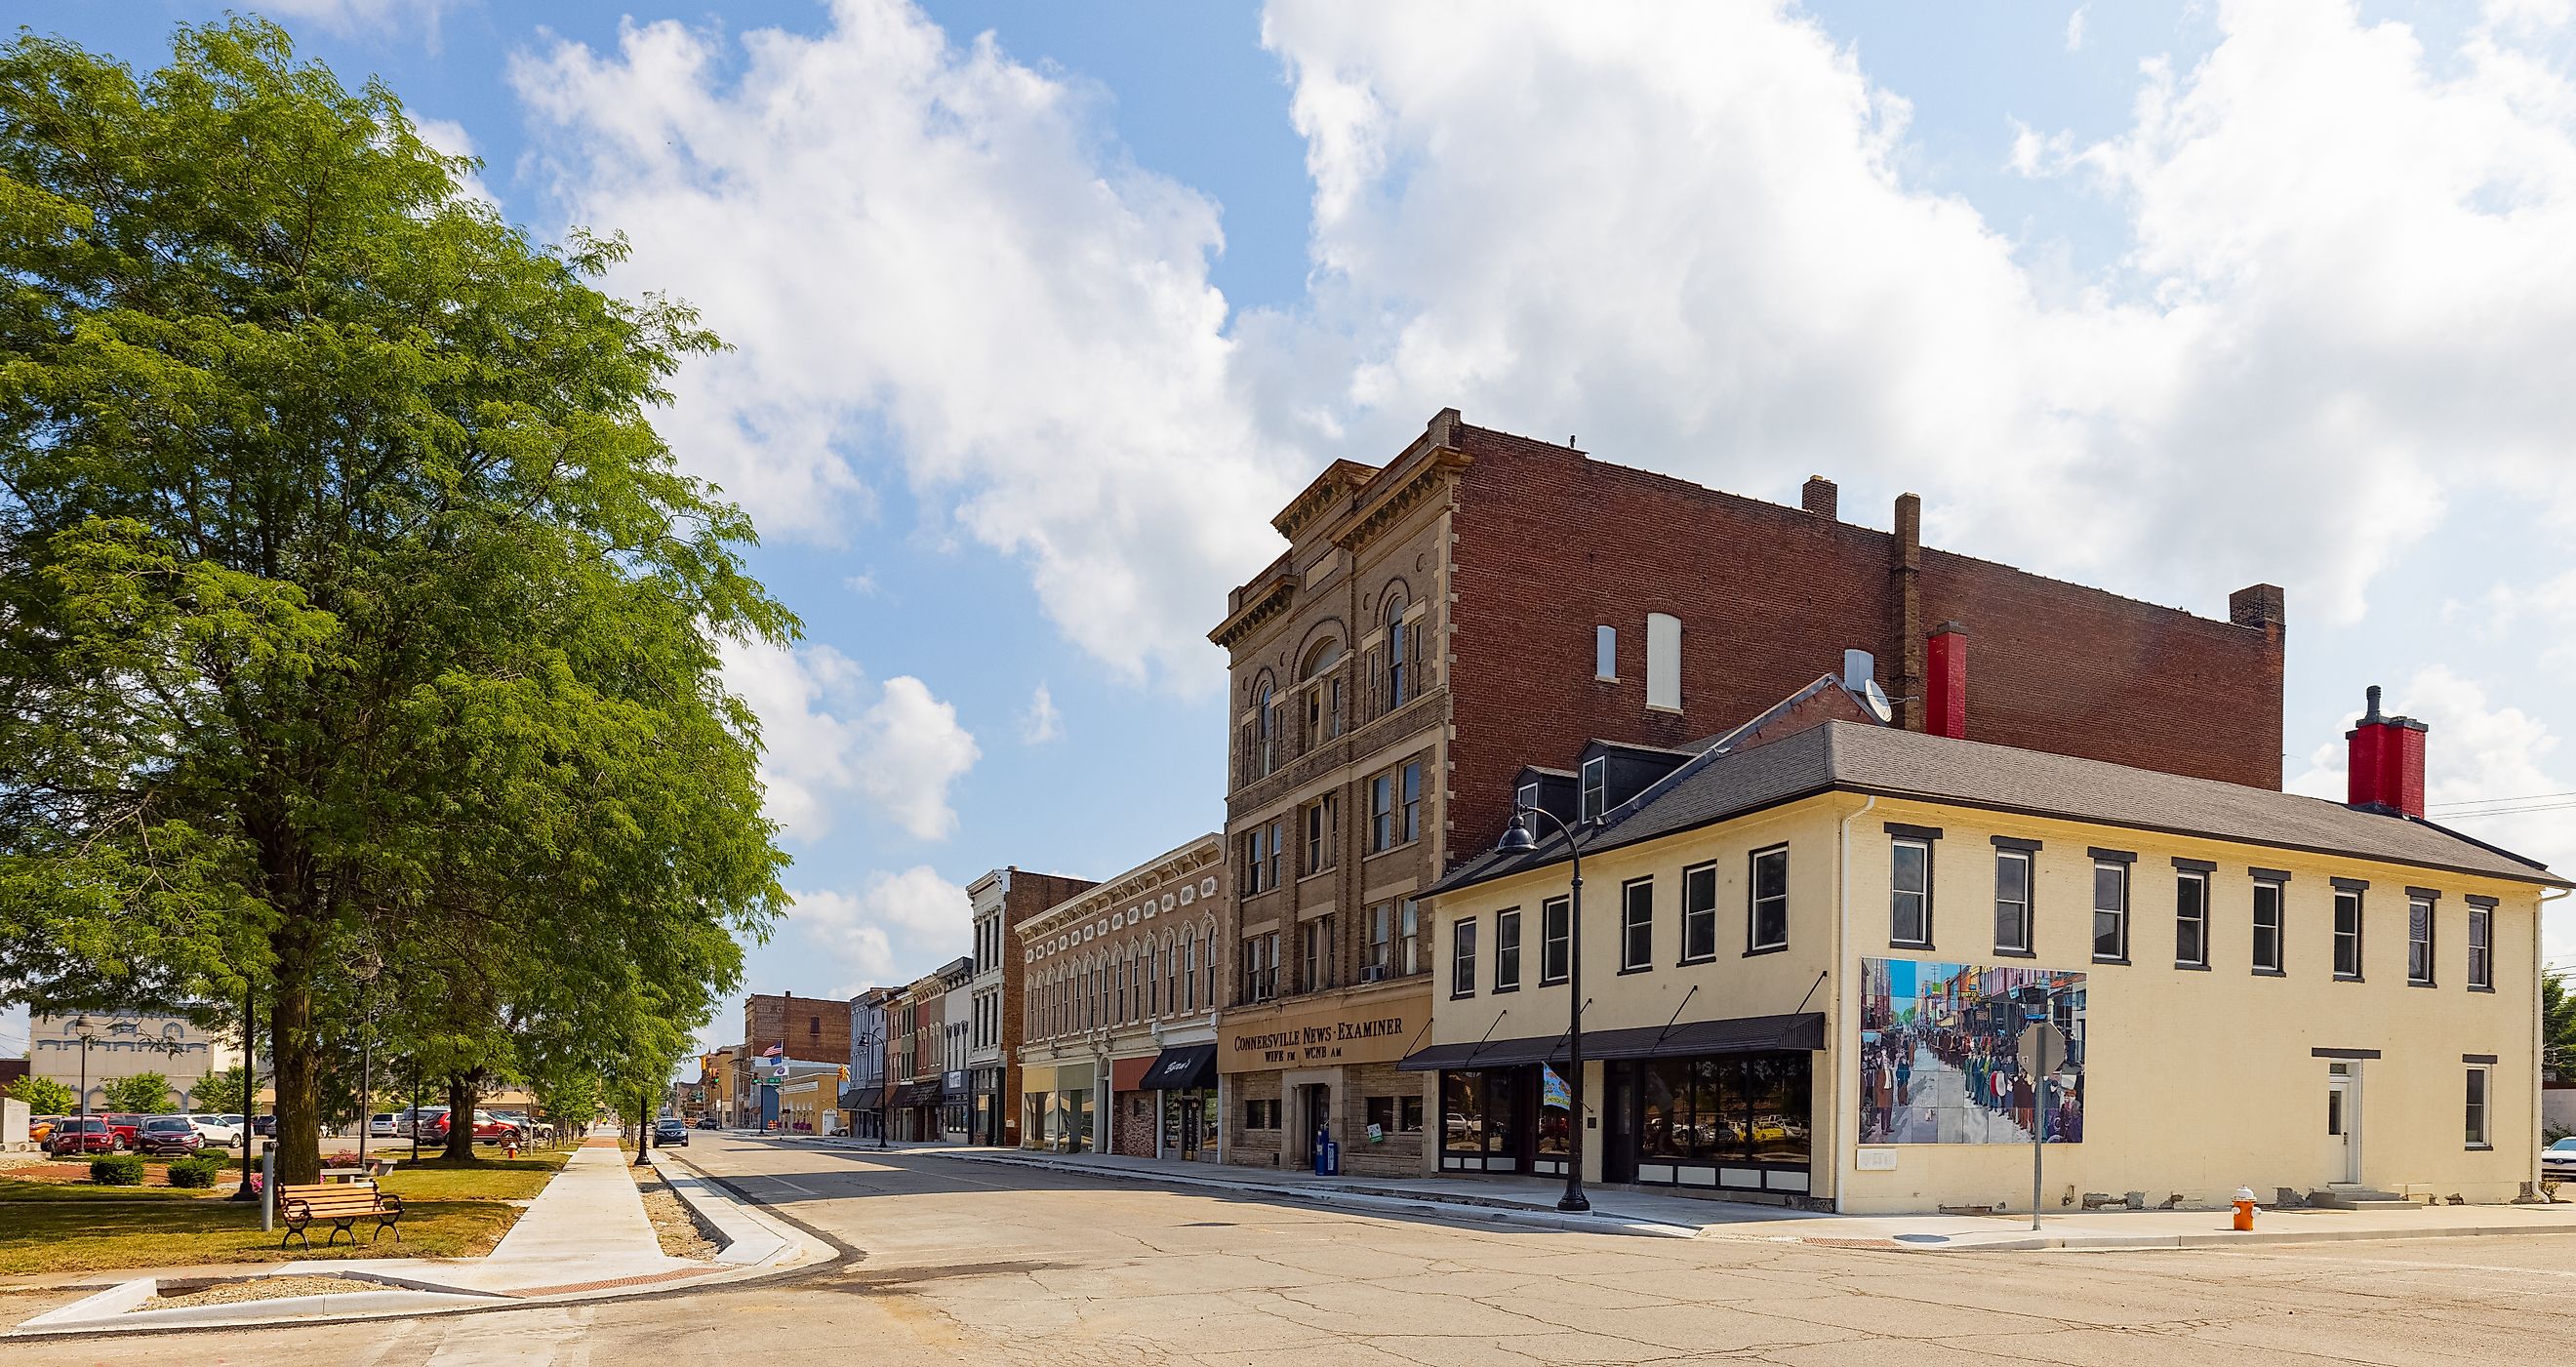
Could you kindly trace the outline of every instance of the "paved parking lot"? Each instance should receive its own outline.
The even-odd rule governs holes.
[[[2129,1253],[1909,1253],[1787,1245],[1758,1239],[1657,1240],[1485,1228],[1345,1213],[950,1160],[924,1153],[856,1154],[698,1134],[687,1155],[787,1215],[864,1250],[857,1262],[793,1281],[613,1303],[372,1326],[198,1335],[122,1346],[142,1359],[392,1365],[640,1361],[876,1362],[1411,1363],[1729,1361],[1811,1364],[2085,1363],[2566,1362],[2576,1300],[2576,1237],[2548,1236]],[[61,1362],[61,1350],[29,1346],[0,1361]]]

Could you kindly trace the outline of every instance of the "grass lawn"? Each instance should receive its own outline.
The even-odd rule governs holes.
[[[417,1200],[483,1199],[520,1200],[532,1199],[568,1160],[572,1151],[524,1151],[516,1160],[496,1156],[479,1159],[471,1164],[455,1163],[445,1159],[401,1160],[380,1183],[381,1188],[410,1202]]]

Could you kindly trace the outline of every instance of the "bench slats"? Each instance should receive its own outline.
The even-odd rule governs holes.
[[[361,1219],[374,1218],[379,1238],[383,1229],[393,1227],[403,1213],[400,1198],[384,1195],[372,1179],[355,1182],[287,1185],[279,1188],[279,1212],[287,1226],[287,1238],[302,1238],[309,1249],[309,1225],[318,1219],[332,1224],[334,1241],[341,1231],[349,1232],[354,1242],[354,1224]]]

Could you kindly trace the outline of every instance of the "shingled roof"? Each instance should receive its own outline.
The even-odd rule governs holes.
[[[1581,848],[1588,854],[1629,846],[1830,791],[1927,800],[1991,810],[2402,864],[2556,887],[2571,886],[2542,864],[2423,820],[2357,810],[2333,801],[2085,759],[1835,720],[1747,750],[1705,753],[1589,833]],[[1452,871],[1432,891],[1445,892],[1566,860],[1566,839],[1553,835],[1522,855],[1489,850]]]

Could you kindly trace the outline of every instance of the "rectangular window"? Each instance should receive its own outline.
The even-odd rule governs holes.
[[[1570,901],[1566,898],[1551,898],[1542,904],[1542,939],[1541,986],[1564,983],[1569,978],[1570,921]]]
[[[1369,806],[1371,825],[1370,849],[1372,853],[1391,849],[1395,843],[1394,774],[1379,774],[1369,781]]]
[[[1684,870],[1682,924],[1683,962],[1697,962],[1713,958],[1715,950],[1717,872],[1714,864],[1705,864]]]
[[[2276,974],[2284,971],[2283,885],[2273,881],[2257,881],[2253,889],[2253,921],[2252,968],[2259,973]]]
[[[1420,1134],[1424,1128],[1425,1111],[1424,1098],[1418,1095],[1411,1095],[1400,1098],[1398,1126],[1400,1132]]]
[[[2473,1066],[2466,1071],[2465,1106],[2465,1142],[2467,1147],[2483,1149],[2491,1146],[2488,1119],[2488,1088],[2489,1070],[2482,1066]]]
[[[1277,1099],[1247,1100],[1245,1104],[1245,1129],[1250,1130],[1276,1130],[1280,1128],[1281,1104]]]
[[[1417,761],[1405,765],[1402,771],[1402,807],[1401,840],[1408,843],[1418,839],[1420,834],[1420,818],[1422,763]]]
[[[1278,935],[1275,931],[1246,938],[1243,942],[1244,994],[1248,1002],[1265,1001],[1276,995]]]
[[[2408,928],[2408,982],[2413,985],[2432,985],[2435,977],[2435,904],[2430,898],[2410,897]]]
[[[1580,804],[1579,821],[1592,821],[1602,816],[1606,807],[1606,758],[1597,756],[1583,762],[1580,772]]]
[[[1400,975],[1412,975],[1426,971],[1427,957],[1423,944],[1418,905],[1413,899],[1407,899],[1400,903],[1398,929],[1400,952],[1398,971]]]
[[[1682,626],[1678,618],[1667,614],[1650,613],[1647,618],[1647,707],[1681,711]]]
[[[1472,996],[1474,992],[1477,946],[1477,921],[1471,918],[1458,921],[1453,926],[1452,997]]]
[[[2103,860],[2096,862],[2094,872],[2093,958],[2097,961],[2126,961],[2128,945],[2128,864]]]
[[[2363,899],[2361,891],[2341,888],[2335,895],[2333,965],[2335,978],[2357,980],[2362,976]]]
[[[1390,976],[1393,970],[1394,941],[1393,937],[1394,909],[1391,903],[1381,903],[1369,907],[1367,912],[1368,930],[1367,960],[1363,976],[1363,981],[1378,981]]]
[[[1326,917],[1304,922],[1299,928],[1299,949],[1301,957],[1301,990],[1312,992],[1331,986],[1332,954],[1330,920]]]
[[[1266,890],[1261,878],[1268,866],[1266,829],[1256,829],[1245,836],[1245,865],[1241,882],[1246,895],[1256,895]]]
[[[2208,875],[2197,871],[2184,871],[2177,874],[2176,941],[2176,966],[2207,967]]]
[[[1520,930],[1521,914],[1516,908],[1498,912],[1494,964],[1494,991],[1501,992],[1516,990],[1520,984]]]
[[[1897,946],[1930,947],[1931,849],[1928,842],[1899,838],[1892,842],[1891,914],[1890,941]]]
[[[1785,948],[1788,942],[1788,848],[1784,845],[1754,852],[1751,856],[1749,896],[1748,952]]]
[[[1598,625],[1596,629],[1595,651],[1596,655],[1596,679],[1604,681],[1615,681],[1617,676],[1616,659],[1616,629],[1608,625]]]
[[[1274,888],[1282,885],[1285,866],[1285,849],[1288,838],[1288,828],[1286,820],[1282,818],[1271,823],[1269,829],[1269,865],[1267,870],[1265,886]]]
[[[1306,873],[1311,875],[1332,867],[1337,858],[1337,795],[1329,794],[1309,806],[1305,810],[1306,838]]]
[[[1998,952],[2029,953],[2032,948],[2032,856],[2028,851],[2000,849],[1996,852],[1994,945]]]
[[[2492,988],[2492,908],[2472,905],[2468,914],[2468,987],[2483,990]]]
[[[1515,795],[1515,807],[1519,810],[1530,810],[1538,808],[1540,788],[1537,783],[1526,783],[1519,786]]]
[[[1640,970],[1652,967],[1653,881],[1650,877],[1630,881],[1622,887],[1622,971]]]

